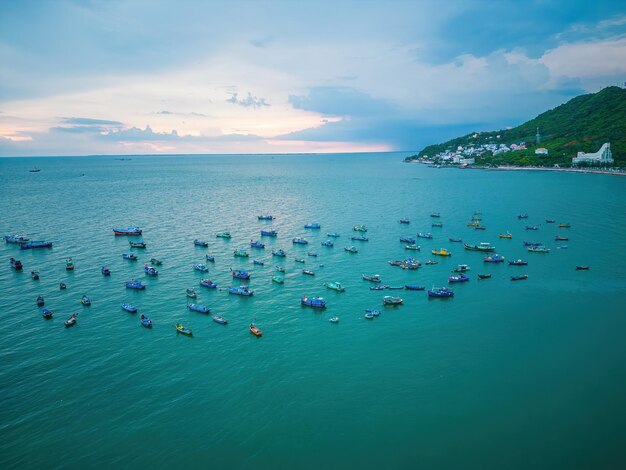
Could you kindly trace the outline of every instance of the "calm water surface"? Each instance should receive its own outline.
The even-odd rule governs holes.
[[[0,234],[19,233],[55,242],[53,250],[21,251],[14,245],[0,243],[0,388],[0,462],[3,468],[205,467],[234,468],[623,468],[626,382],[626,178],[600,175],[439,170],[402,162],[403,154],[309,156],[137,157],[122,162],[111,157],[23,159],[0,159]],[[461,262],[471,265],[470,282],[456,286],[454,300],[428,300],[424,292],[372,291],[360,275],[380,273],[386,285],[445,285],[451,269]],[[242,298],[198,287],[201,275],[190,268],[208,252],[217,257],[207,276],[222,286],[233,285],[229,268],[251,268],[254,298]],[[508,259],[527,258],[528,267],[484,264],[480,253],[466,251],[449,236],[473,243],[489,241]],[[136,263],[121,259],[129,239],[112,235],[112,226],[141,225],[147,246]],[[449,248],[453,257],[413,272],[390,266],[387,261],[413,255],[423,262],[438,248]],[[195,286],[199,301],[230,321],[226,327],[186,308],[185,288]],[[270,226],[280,232],[277,239],[264,238],[267,250],[252,250],[250,259],[233,258],[232,251],[260,238],[259,231]],[[406,252],[398,237],[430,230],[434,240],[419,240],[422,252]],[[324,295],[330,307],[323,313],[299,306],[301,295]],[[155,321],[152,331],[140,327],[138,317],[119,308],[127,300]],[[141,267],[151,256],[164,260],[157,278],[145,278]],[[547,255],[526,253],[523,240],[543,242],[553,250]],[[354,224],[367,224],[370,242],[349,241]],[[406,303],[398,308],[381,307],[383,294],[401,294]],[[34,301],[40,293],[56,317],[43,321]],[[465,227],[474,210],[482,210],[484,233]],[[125,290],[124,282],[136,276],[149,286],[142,292]],[[284,286],[270,282],[277,263],[286,267]],[[341,233],[333,249],[319,246],[330,230]],[[177,335],[172,324],[181,322],[193,329],[194,338]],[[21,274],[10,270],[8,258],[17,255],[26,266]],[[371,322],[363,318],[364,308],[381,308],[383,313]],[[62,323],[72,312],[79,312],[77,326],[66,330]],[[325,290],[325,281],[343,282],[346,293]],[[259,340],[247,331],[254,318],[265,334]],[[568,249],[556,249],[555,234],[569,235]],[[440,211],[443,228],[431,228],[432,211]],[[85,292],[94,299],[91,308],[82,307],[78,299]],[[306,236],[309,246],[291,246],[294,236]],[[256,215],[268,212],[278,217],[272,222],[258,221]],[[572,223],[571,229],[559,229],[546,218]],[[289,252],[285,260],[270,257],[276,247]],[[193,247],[194,238],[209,240],[209,249]],[[529,274],[529,280],[511,283],[511,274]],[[66,273],[64,260],[73,257],[76,271]],[[215,233],[228,230],[232,240],[215,239]],[[113,270],[110,279],[100,276],[102,264]],[[309,222],[320,222],[322,230],[304,230]],[[355,256],[343,251],[352,243],[360,249]],[[477,281],[478,272],[492,273],[491,280]],[[32,282],[29,271],[38,269],[42,279]],[[512,240],[497,239],[507,229],[514,235]],[[526,224],[541,224],[537,232],[525,231]],[[591,271],[575,271],[577,264],[590,264]],[[402,216],[412,219],[409,226],[397,223]],[[315,271],[315,276],[302,276],[303,267]],[[252,259],[265,260],[265,266],[252,266]],[[518,213],[529,213],[529,220],[517,220]],[[306,257],[306,265],[293,262],[295,257]],[[330,316],[339,316],[339,324],[328,323]],[[42,172],[27,172],[35,164]]]

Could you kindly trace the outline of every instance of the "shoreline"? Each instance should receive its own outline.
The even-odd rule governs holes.
[[[504,166],[500,166],[495,168],[485,167],[472,167],[475,169],[479,169],[491,171],[542,171],[565,172],[575,173],[594,174],[601,174],[621,176],[626,176],[626,171],[619,171],[602,169],[564,168],[534,167]]]

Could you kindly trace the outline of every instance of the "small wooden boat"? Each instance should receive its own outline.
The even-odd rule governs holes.
[[[588,270],[591,268],[587,265],[577,265],[576,268],[576,270]]]
[[[550,249],[549,249],[544,246],[540,245],[538,246],[531,246],[527,247],[527,251],[533,253],[544,253],[546,254],[550,252]]]
[[[111,275],[111,271],[107,268],[103,266],[101,268],[101,274],[106,277]]]
[[[197,271],[202,272],[208,272],[209,270],[207,266],[203,264],[199,263],[200,264],[196,264],[192,265],[192,268]]]
[[[146,246],[145,242],[136,242],[130,241],[129,244],[131,248],[142,248],[142,249],[146,248]]]
[[[137,308],[134,306],[128,303],[122,303],[121,306],[121,308],[130,313],[135,313],[137,312]]]
[[[499,234],[499,238],[506,239],[512,239],[512,235],[508,232],[505,234]]]
[[[217,233],[216,236],[218,238],[229,239],[231,238],[231,234],[228,232]]]
[[[275,283],[280,284],[284,284],[284,277],[282,276],[276,275],[272,277],[272,281]]]
[[[215,256],[207,254],[205,257],[206,261],[213,263],[215,263]]]
[[[345,289],[341,283],[337,282],[327,282],[323,284],[323,285],[329,289],[334,290],[338,292],[343,292],[346,290]]]
[[[270,220],[270,221],[275,219],[276,218],[272,215],[268,214],[262,214],[264,215],[259,215],[257,216],[258,220]]]
[[[195,246],[202,247],[208,247],[208,245],[209,245],[207,241],[203,241],[196,239],[193,242]]]
[[[457,268],[453,269],[453,272],[458,273],[462,273],[466,272],[470,270],[470,266],[466,264],[459,264]]]
[[[367,227],[364,225],[358,225],[353,227],[353,230],[359,232],[367,232]]]
[[[257,337],[261,337],[263,333],[262,332],[259,328],[254,325],[254,323],[252,323],[249,325],[249,329],[251,333]]]
[[[246,250],[242,249],[238,249],[233,252],[233,255],[236,257],[245,257],[245,258],[249,257],[249,253]]]
[[[122,254],[123,259],[133,260],[137,260],[137,255],[133,252],[127,252]]]
[[[333,323],[337,323],[339,322],[339,318],[335,316],[329,319],[329,322]]]
[[[30,238],[20,235],[14,234],[16,235],[5,235],[4,238],[6,243],[22,244],[30,242]]]
[[[403,299],[399,297],[393,296],[386,296],[384,297],[383,297],[382,301],[384,305],[400,305],[403,303]]]
[[[31,271],[31,278],[34,280],[39,280],[39,275],[37,271]]]
[[[210,308],[206,307],[206,306],[193,303],[189,303],[187,306],[188,309],[194,311],[202,313],[210,313]]]
[[[70,258],[66,260],[66,267],[65,269],[69,271],[73,271],[74,269],[74,264],[72,258]]]
[[[376,309],[372,309],[368,308],[369,309],[365,309],[366,314],[367,313],[371,313],[373,316],[378,317],[382,313],[380,310]]]
[[[301,305],[313,308],[325,309],[326,307],[326,301],[321,297],[311,297],[303,296],[301,299]]]
[[[158,276],[158,270],[155,268],[147,264],[144,264],[144,271],[146,275],[151,276]]]
[[[311,223],[304,225],[305,230],[306,229],[320,229],[321,227],[322,226],[318,223]]]
[[[423,291],[425,290],[425,286],[411,285],[406,285],[404,286],[405,290],[419,291]]]
[[[548,223],[555,223],[555,220],[551,219],[546,219],[545,222]]]
[[[485,242],[483,242],[478,245],[476,245],[464,244],[465,249],[469,251],[490,252],[491,252],[495,251],[495,247],[491,245],[492,244]]]
[[[191,336],[193,335],[191,329],[184,327],[182,324],[178,323],[175,326],[177,333],[180,333],[187,336]]]
[[[215,283],[210,279],[201,279],[199,284],[204,287],[210,288],[213,289],[218,287],[216,283]]]
[[[379,274],[372,275],[368,275],[362,274],[362,279],[371,282],[378,283],[382,282],[381,278]]]
[[[327,240],[323,242],[321,242],[321,246],[332,247],[334,246],[334,244],[331,240]]]
[[[77,320],[77,315],[78,314],[74,313],[64,322],[64,324],[66,328],[71,327],[75,325]]]
[[[440,213],[438,212],[434,213],[432,213],[431,212],[430,217],[435,218],[440,218]]]
[[[150,260],[151,264],[155,265],[156,266],[161,266],[163,262],[155,258],[151,258]]]
[[[462,243],[462,239],[453,238],[449,238],[450,243],[451,242],[458,243]]]
[[[339,236],[341,235],[336,232],[331,232],[327,233],[327,236],[334,238],[341,237]]]
[[[44,297],[40,295],[39,295],[36,300],[37,306],[39,307],[43,307],[45,303]]]
[[[301,258],[295,258],[295,260],[294,261],[298,263],[305,263],[305,259]]]
[[[364,316],[365,319],[370,319],[370,320],[374,318],[374,314],[371,312],[366,312]]]
[[[10,262],[11,268],[17,271],[19,271],[23,269],[23,266],[20,260],[14,259],[16,258],[11,257],[10,260]]]
[[[431,227],[441,228],[443,227],[443,223],[439,222],[433,222],[432,224],[431,222]]]
[[[555,236],[555,241],[569,241],[569,238],[567,237],[559,236]]]
[[[86,306],[90,306],[91,304],[91,300],[87,295],[83,295],[80,300],[82,305]]]
[[[61,282],[59,285],[60,290],[65,290],[67,288],[66,284]]]
[[[399,222],[401,224],[410,224],[410,220],[405,218],[404,219],[400,219]]]
[[[285,272],[285,268],[280,266],[275,266],[276,271],[281,272]]]
[[[516,281],[528,279],[528,275],[521,275],[517,276],[511,276],[511,281]]]
[[[492,275],[490,274],[478,274],[478,279],[481,280],[488,279],[492,277]]]
[[[220,316],[213,315],[211,318],[217,323],[222,325],[226,325],[228,323],[227,320]]]
[[[284,250],[280,249],[272,251],[272,255],[278,257],[286,257],[286,253]]]
[[[264,266],[264,262],[256,260],[253,260],[253,264],[255,265]]]
[[[42,309],[41,310],[41,314],[44,319],[50,319],[53,317],[53,313],[51,310],[44,308]]]
[[[568,223],[562,223],[557,226],[560,228],[571,228],[571,225]]]
[[[416,251],[421,251],[421,247],[419,245],[413,244],[409,244],[411,245],[406,245],[403,247],[407,250]]]
[[[190,298],[196,298],[197,296],[197,294],[193,288],[190,288],[186,289],[186,296]]]
[[[428,260],[424,263],[427,265],[434,265],[438,264],[438,261],[430,260]]]
[[[528,214],[521,214],[516,217],[521,220],[522,219],[526,219],[528,218]]]
[[[520,259],[512,261],[510,261],[508,263],[509,265],[518,266],[524,266],[528,265],[528,262],[524,260]]]
[[[439,249],[441,250],[433,250],[430,252],[434,255],[446,257],[448,257],[452,255],[450,252],[443,248]]]
[[[351,253],[358,253],[358,251],[355,246],[352,246],[344,248],[345,251]]]
[[[152,320],[143,314],[141,314],[140,317],[140,322],[142,326],[148,328],[152,328]]]
[[[126,282],[125,285],[127,289],[140,290],[145,290],[146,286],[142,284],[143,283],[139,280],[131,279],[132,280]]]
[[[316,274],[313,271],[304,269],[302,270],[302,274],[307,275],[313,276]]]

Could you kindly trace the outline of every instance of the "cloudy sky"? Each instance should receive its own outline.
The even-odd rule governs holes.
[[[626,4],[623,0],[429,1],[240,1],[138,0],[134,1],[2,0],[0,14],[0,156],[174,153],[262,153],[419,150],[422,146],[475,130],[488,130],[514,126],[577,95],[626,82]]]

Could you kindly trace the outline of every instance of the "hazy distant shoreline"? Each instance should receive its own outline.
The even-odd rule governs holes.
[[[581,173],[602,174],[622,176],[626,176],[626,171],[614,171],[603,169],[592,169],[560,168],[538,167],[501,166],[500,166],[498,167],[475,167],[473,168],[494,171],[543,171],[564,172]]]

